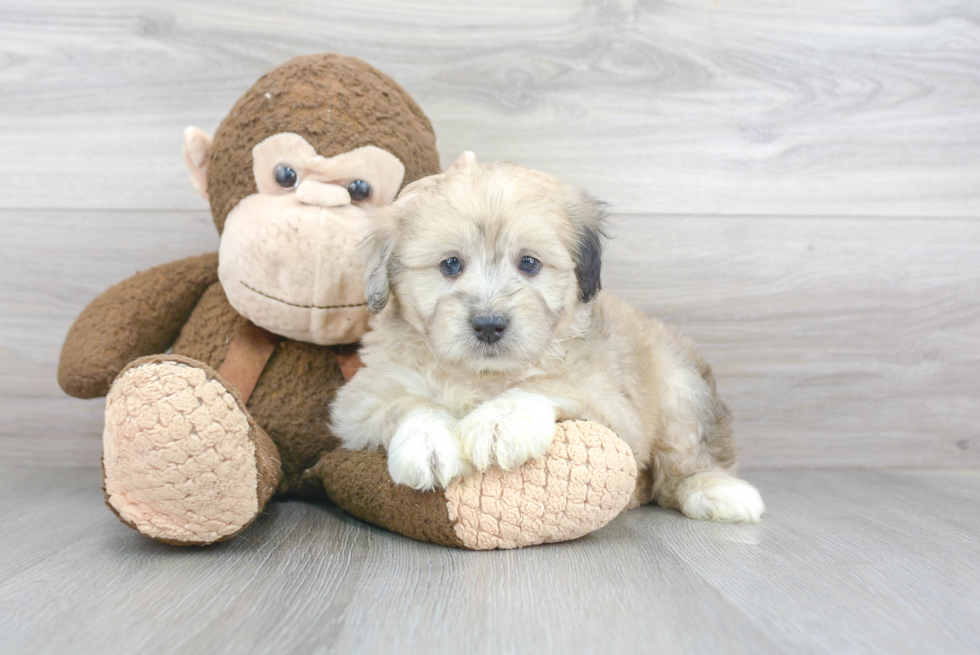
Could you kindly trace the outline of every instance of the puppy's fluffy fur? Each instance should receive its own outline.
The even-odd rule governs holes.
[[[368,278],[368,302],[377,315],[360,351],[366,367],[341,389],[332,408],[333,429],[348,449],[386,446],[393,480],[422,490],[447,485],[452,478],[496,464],[508,470],[549,451],[556,419],[588,419],[611,427],[631,448],[641,472],[632,505],[655,501],[693,518],[733,521],[757,521],[765,507],[756,489],[733,476],[736,454],[726,405],[716,396],[713,374],[690,340],[600,290],[600,266],[605,216],[601,204],[547,175],[508,163],[476,164],[412,183],[380,218],[374,232]],[[495,342],[479,338],[473,318],[490,315],[507,321]]]

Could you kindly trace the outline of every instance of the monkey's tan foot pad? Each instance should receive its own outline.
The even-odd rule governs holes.
[[[627,506],[634,490],[637,471],[634,457],[628,445],[606,427],[586,421],[567,421],[558,424],[554,441],[548,455],[510,472],[494,467],[483,473],[454,480],[446,490],[450,519],[455,525],[455,532],[466,547],[480,550],[517,547],[575,539],[604,526]]]
[[[581,421],[558,423],[555,438],[548,455],[509,472],[496,467],[454,481],[444,490],[421,492],[391,482],[384,453],[380,451],[348,451],[338,449],[324,456],[313,471],[321,476],[330,498],[344,510],[368,522],[420,540],[478,550],[505,549],[575,539],[604,526],[627,506],[634,490],[637,468],[630,448],[609,429],[599,424]]]
[[[194,360],[175,356],[155,356],[135,361],[116,378],[107,397],[103,460],[105,500],[124,522],[151,538],[178,545],[209,544],[235,535],[252,522],[272,494],[279,478],[278,456],[271,441],[252,420],[234,392],[210,368]]]

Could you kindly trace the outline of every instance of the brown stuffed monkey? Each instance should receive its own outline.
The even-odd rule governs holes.
[[[328,428],[328,408],[337,388],[357,370],[356,344],[368,325],[360,248],[365,213],[391,202],[403,185],[440,170],[431,123],[405,91],[385,75],[359,60],[332,54],[297,57],[262,77],[235,105],[212,138],[194,127],[184,131],[184,155],[195,188],[209,201],[220,238],[219,252],[163,264],[115,285],[93,301],[73,324],[62,350],[58,379],[65,392],[80,398],[107,397],[103,461],[105,501],[123,522],[151,538],[177,545],[208,544],[237,535],[251,523],[274,495],[331,500],[356,517],[420,540],[475,549],[504,548],[575,538],[602,526],[626,506],[634,487],[637,469],[627,446],[606,428],[586,422],[559,423],[550,456],[509,472],[496,469],[453,481],[446,489],[423,493],[391,482],[383,452],[341,450]]]

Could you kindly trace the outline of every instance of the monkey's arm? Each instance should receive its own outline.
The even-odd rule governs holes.
[[[111,384],[119,372],[135,358],[165,352],[173,343],[206,289],[217,281],[217,252],[167,263],[139,273],[107,290],[86,307],[70,329],[61,353],[58,376],[60,386],[67,394],[81,398],[92,398],[106,395]]]
[[[380,450],[346,450],[342,448],[323,454],[319,462],[306,473],[310,480],[319,478],[331,500],[345,511],[365,521],[418,540],[477,550],[518,547],[574,539],[602,527],[627,506],[635,488],[636,462],[628,446],[610,430],[596,423],[567,421],[557,424],[552,448],[545,458],[531,461],[509,472],[494,466],[486,471],[455,478],[445,489],[423,492],[395,483],[389,475],[386,454]]]

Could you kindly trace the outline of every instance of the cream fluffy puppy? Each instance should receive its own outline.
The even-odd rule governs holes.
[[[756,489],[733,475],[736,453],[727,406],[717,397],[712,373],[690,340],[600,290],[600,268],[605,216],[602,205],[548,175],[506,162],[466,165],[410,184],[379,219],[372,238],[367,284],[368,306],[376,313],[360,354],[365,366],[339,393],[331,410],[333,430],[349,450],[385,446],[392,480],[421,490],[446,485],[455,477],[496,464],[508,470],[548,453],[558,419],[586,419],[609,426],[632,448],[640,474],[632,506],[654,501],[693,518],[732,521],[757,521],[765,508]]]

